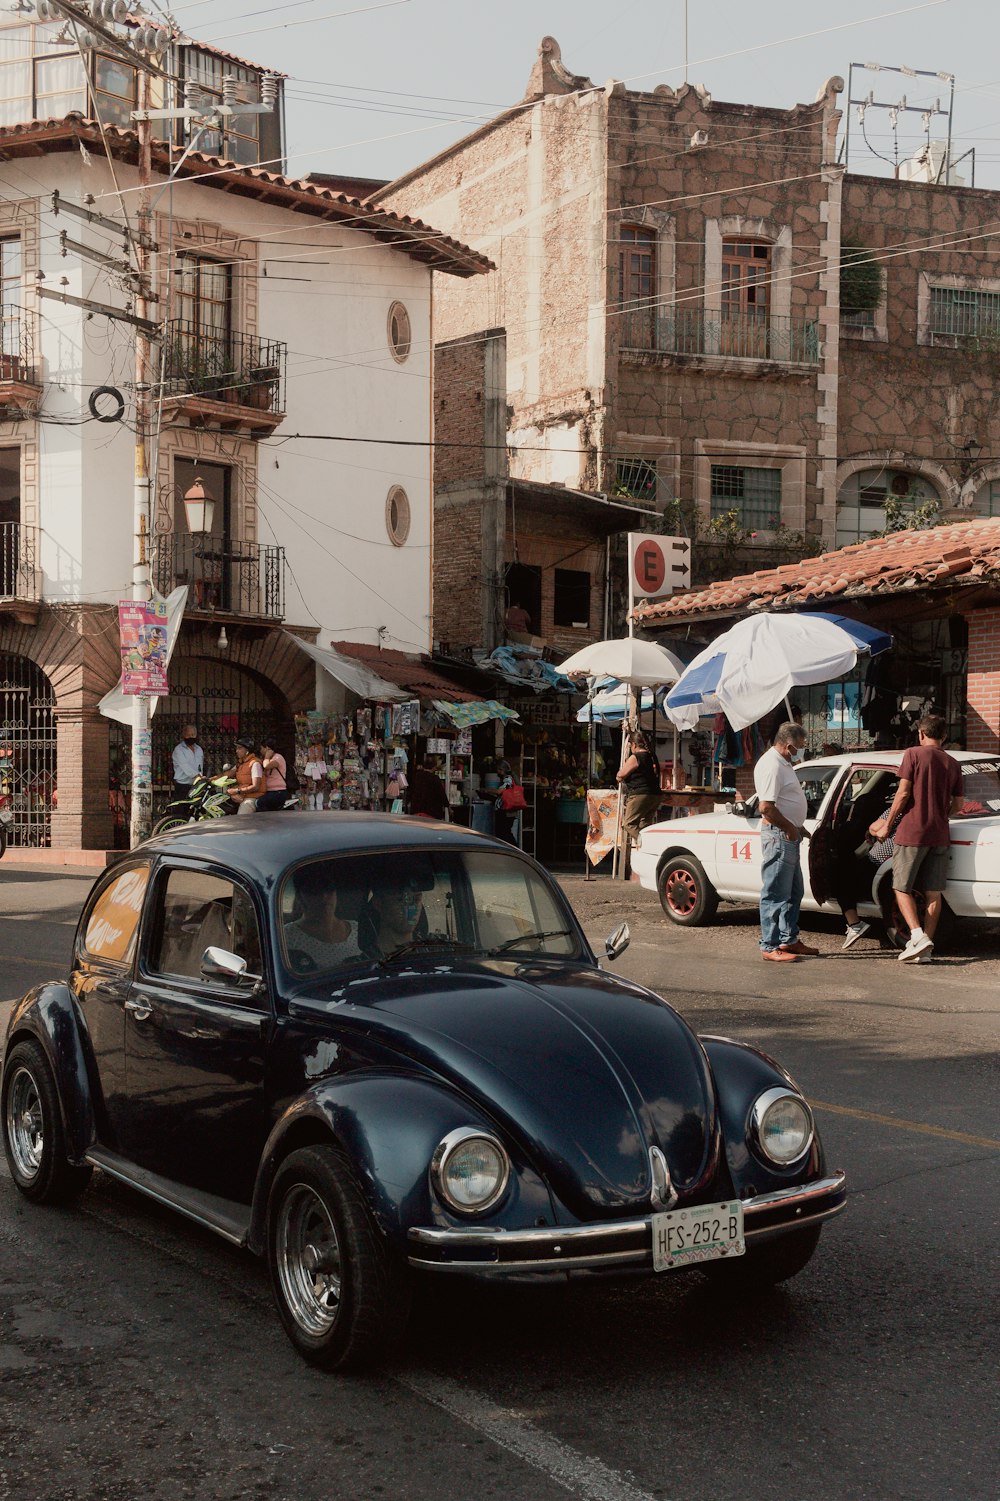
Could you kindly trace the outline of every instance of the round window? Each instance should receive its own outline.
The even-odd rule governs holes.
[[[391,353],[397,362],[402,363],[408,358],[411,348],[411,328],[409,315],[404,305],[397,301],[391,305],[388,316],[388,336]]]
[[[399,486],[393,486],[389,491],[386,502],[386,528],[390,539],[395,546],[403,546],[408,537],[410,528],[410,504],[405,490]]]

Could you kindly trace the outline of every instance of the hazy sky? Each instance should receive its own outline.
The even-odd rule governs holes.
[[[299,176],[311,169],[391,177],[424,160],[522,96],[542,35],[556,36],[567,68],[602,83],[613,76],[646,91],[661,82],[678,85],[684,78],[685,0],[414,0],[271,0],[186,0],[173,10],[192,35],[289,74],[287,107],[289,172]],[[721,100],[786,107],[811,100],[828,75],[847,75],[850,62],[872,62],[955,74],[954,154],[976,146],[976,186],[1000,187],[1000,9],[995,0],[941,0],[912,4],[897,0],[840,0],[836,7],[794,0],[688,0],[689,77]],[[876,100],[947,107],[948,84],[934,79],[855,73],[855,96],[874,90]],[[875,149],[891,157],[893,145],[887,111],[868,111],[865,128]],[[907,156],[925,139],[920,114],[899,117],[900,153]],[[889,171],[864,149],[853,114],[851,168],[860,171]],[[932,135],[944,137],[945,120],[932,121]]]

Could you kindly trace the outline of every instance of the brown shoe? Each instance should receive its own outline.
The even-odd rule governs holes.
[[[771,950],[761,950],[761,957],[766,960],[784,962],[797,962],[800,955],[782,948]]]
[[[801,957],[816,957],[820,953],[819,949],[806,945],[803,941],[797,940],[794,944],[780,945],[779,952]]]

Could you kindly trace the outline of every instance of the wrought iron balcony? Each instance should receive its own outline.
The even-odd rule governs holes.
[[[221,426],[243,427],[251,431],[271,431],[284,417],[287,346],[284,342],[242,333],[227,332],[178,319],[165,323],[163,342],[163,406],[191,419],[210,418]]]
[[[282,546],[239,541],[210,535],[196,536],[189,533],[160,534],[156,541],[153,570],[155,587],[163,596],[182,584],[189,587],[187,611],[249,617],[280,622],[285,614],[285,552]]]
[[[0,523],[0,602],[19,601],[37,602],[39,598],[39,578],[36,561],[36,542],[34,529],[21,522]]]
[[[35,362],[33,324],[29,314],[18,305],[1,305],[0,310],[0,411],[10,407],[33,409],[42,388]]]
[[[814,365],[819,362],[819,327],[816,321],[764,315],[724,315],[718,312],[708,313],[701,309],[680,310],[652,307],[627,310],[621,314],[621,349],[631,352],[651,352],[701,358],[753,360]]]

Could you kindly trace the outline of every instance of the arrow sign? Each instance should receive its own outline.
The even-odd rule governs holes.
[[[631,600],[663,597],[690,586],[690,538],[629,534],[629,571]],[[679,553],[683,561],[674,561]]]

